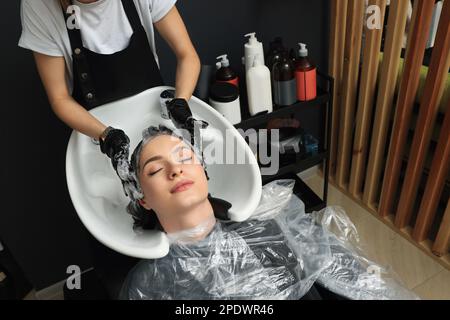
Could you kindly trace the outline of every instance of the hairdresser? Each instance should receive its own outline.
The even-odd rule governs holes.
[[[176,80],[176,98],[169,102],[168,107],[174,123],[179,127],[192,130],[192,115],[188,103],[196,85],[200,68],[200,61],[183,22],[175,5],[175,0],[21,0],[22,34],[18,45],[33,52],[39,74],[46,91],[52,109],[59,119],[72,128],[99,141],[101,151],[110,158],[115,169],[119,160],[129,157],[129,139],[123,130],[113,128],[95,118],[88,110],[100,105],[134,95],[153,87],[163,85],[156,53],[154,34],[156,30],[172,49],[177,59]]]

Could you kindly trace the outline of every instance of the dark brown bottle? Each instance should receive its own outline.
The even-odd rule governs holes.
[[[270,56],[269,57],[266,64],[269,69],[269,70],[273,70],[273,66],[277,63],[281,61],[283,56],[285,53],[285,51],[279,51],[275,52]]]
[[[289,57],[288,53],[285,51],[282,55],[280,61],[276,62],[273,67],[272,72],[272,77],[274,96],[274,101],[276,105],[281,106],[285,106],[294,104],[297,100],[295,69],[294,65]]]
[[[270,42],[269,47],[270,48],[266,56],[266,64],[268,68],[272,71],[273,65],[279,61],[281,60],[283,54],[286,50],[283,45],[281,36],[274,39],[274,41]]]

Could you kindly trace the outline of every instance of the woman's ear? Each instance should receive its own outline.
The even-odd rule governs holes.
[[[151,206],[143,199],[139,199],[138,201],[140,205],[144,208],[148,210],[152,210]]]

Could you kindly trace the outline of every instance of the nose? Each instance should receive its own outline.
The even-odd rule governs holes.
[[[177,177],[178,176],[180,176],[183,172],[182,166],[179,164],[172,163],[170,167],[169,174],[170,179],[173,179]]]

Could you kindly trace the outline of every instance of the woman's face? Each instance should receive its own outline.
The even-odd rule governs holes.
[[[139,161],[139,173],[138,177],[144,196],[140,203],[145,208],[149,210],[152,209],[159,215],[165,215],[182,214],[188,210],[205,201],[208,196],[208,188],[207,179],[203,168],[191,148],[178,138],[167,135],[162,135],[153,139],[143,147]]]

